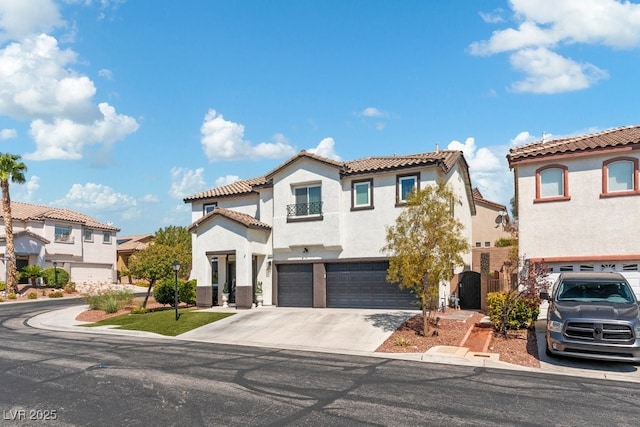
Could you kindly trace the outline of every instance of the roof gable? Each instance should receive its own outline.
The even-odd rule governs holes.
[[[200,225],[219,216],[229,219],[246,227],[254,229],[270,230],[271,226],[258,220],[252,216],[234,211],[229,209],[221,208],[216,208],[187,227],[189,231],[193,233],[198,227]]]

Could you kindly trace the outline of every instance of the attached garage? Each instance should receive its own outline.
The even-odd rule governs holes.
[[[332,308],[372,308],[395,309],[418,309],[416,296],[407,290],[401,290],[397,285],[387,282],[386,277],[389,262],[358,262],[354,263],[326,263],[327,307]]]
[[[312,264],[283,264],[278,266],[278,306],[287,307],[312,307],[313,303],[313,268]]]

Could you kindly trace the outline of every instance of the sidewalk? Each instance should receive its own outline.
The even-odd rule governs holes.
[[[76,316],[87,309],[86,304],[61,310],[48,312],[29,319],[28,324],[36,328],[70,332],[148,337],[158,339],[206,342],[331,353],[457,365],[594,378],[619,381],[640,382],[640,372],[637,366],[623,364],[566,359],[550,359],[544,352],[544,322],[539,321],[537,325],[538,351],[541,368],[532,368],[515,365],[499,361],[496,355],[472,352],[463,347],[437,346],[424,353],[380,353],[374,351],[404,320],[415,313],[410,311],[327,309],[318,310],[263,307],[259,309],[241,310],[231,308],[213,307],[208,311],[235,312],[235,315],[175,337],[169,337],[147,332],[122,330],[109,327],[97,327],[87,328],[80,326],[88,322],[75,321]],[[264,328],[264,324],[273,325],[268,329]]]

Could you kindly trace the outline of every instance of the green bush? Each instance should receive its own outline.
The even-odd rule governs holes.
[[[192,305],[196,303],[196,288],[197,284],[196,280],[192,280],[184,282],[179,281],[179,300],[189,305]]]
[[[135,307],[137,308],[133,308],[130,312],[130,314],[144,314],[150,311],[145,308],[141,307]]]
[[[89,305],[91,309],[104,311],[108,313],[113,313],[127,305],[132,303],[134,299],[134,296],[132,292],[125,290],[110,290],[106,291],[87,295],[84,298],[85,302]]]
[[[505,292],[494,292],[488,294],[487,299],[489,317],[493,324],[495,331],[501,331],[503,323],[503,310],[507,307],[511,307],[506,321],[506,329],[518,329],[527,328],[533,325],[539,314],[539,300],[525,296],[521,296],[516,292],[507,293]]]
[[[175,279],[164,279],[155,284],[154,287],[153,294],[156,301],[160,304],[168,304],[174,307],[175,305]],[[196,298],[196,281],[194,280],[187,282],[178,279],[178,296],[179,302],[183,302],[189,304],[195,304]]]
[[[517,239],[505,238],[500,238],[494,242],[494,246],[497,247],[508,247],[515,246],[517,243]]]
[[[42,276],[44,280],[45,285],[52,288],[59,289],[63,288],[69,281],[69,273],[63,268],[47,268],[42,271]],[[55,281],[57,276],[57,282]]]
[[[6,283],[4,281],[0,281],[0,292],[5,291],[6,291]]]
[[[28,299],[37,299],[37,293],[32,291],[27,294]]]
[[[62,291],[56,291],[49,294],[49,298],[60,298],[64,296]]]

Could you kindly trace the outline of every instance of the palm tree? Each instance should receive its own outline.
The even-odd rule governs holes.
[[[8,153],[0,153],[0,186],[2,190],[2,204],[6,241],[5,265],[8,269],[7,274],[7,291],[15,293],[18,291],[17,286],[17,273],[15,259],[16,259],[14,246],[10,195],[9,188],[9,181],[20,184],[26,183],[25,174],[27,167],[21,160],[21,156]]]

